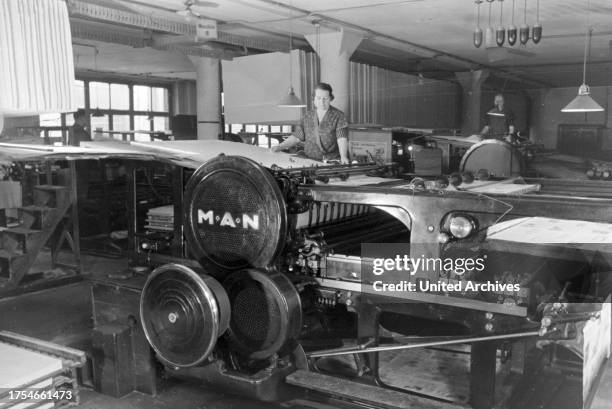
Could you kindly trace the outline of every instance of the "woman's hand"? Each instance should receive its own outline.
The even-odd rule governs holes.
[[[283,150],[284,149],[281,145],[280,143],[279,145],[273,146],[269,149],[273,152],[278,152]]]

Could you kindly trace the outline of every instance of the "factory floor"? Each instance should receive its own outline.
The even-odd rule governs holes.
[[[78,347],[87,345],[93,325],[92,318],[92,308],[88,278],[107,274],[112,271],[119,271],[127,267],[127,261],[123,259],[111,259],[84,255],[82,261],[85,280],[72,284],[7,298],[0,299],[0,330],[10,331],[60,344]],[[263,409],[275,409],[281,406],[252,401],[216,391],[207,390],[192,384],[170,381],[165,382],[163,392],[155,397],[136,392],[131,393],[121,398],[115,398],[95,392],[90,388],[82,388],[81,393],[81,403],[77,408],[90,409],[143,409],[147,408],[164,409],[242,409],[246,408]],[[45,254],[42,254],[36,264],[45,265]]]
[[[79,346],[88,344],[92,325],[92,310],[88,278],[107,274],[110,271],[119,271],[127,267],[127,262],[122,259],[110,259],[83,255],[83,263],[85,280],[77,283],[7,298],[0,299],[0,330],[7,330],[65,345]],[[100,394],[87,387],[82,388],[80,408],[95,409],[153,408],[158,409],[235,409],[251,408],[258,409],[274,409],[279,408],[299,409],[312,408],[317,409],[332,408],[332,406],[302,400],[297,396],[295,400],[277,404],[264,403],[235,396],[193,384],[172,380],[166,380],[161,393],[154,397],[136,392],[131,393],[119,399]],[[609,409],[612,405],[612,361],[608,362],[591,409]],[[563,405],[559,406],[537,405],[542,409],[565,409]],[[561,395],[554,400],[559,403],[565,401]],[[575,401],[567,398],[566,402]],[[566,409],[575,409],[568,406]]]

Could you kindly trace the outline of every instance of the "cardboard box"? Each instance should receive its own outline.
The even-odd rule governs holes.
[[[349,153],[351,160],[360,160],[382,162],[387,163],[392,161],[392,136],[391,131],[385,131],[377,129],[349,129]]]

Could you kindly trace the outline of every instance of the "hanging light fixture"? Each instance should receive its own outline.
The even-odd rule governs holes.
[[[533,27],[532,30],[532,39],[535,44],[539,43],[540,40],[542,36],[542,26],[539,20],[539,0],[537,0],[536,7],[536,22]]]
[[[519,38],[522,45],[526,44],[529,38],[529,31],[530,31],[529,27],[526,22],[527,8],[527,0],[525,0],[524,3],[524,21],[519,30]]]
[[[493,47],[495,44],[494,35],[494,31],[491,25],[491,5],[494,0],[486,0],[489,4],[489,8],[488,25],[485,31],[485,46],[488,47]]]
[[[292,75],[292,58],[291,54],[292,46],[292,5],[290,5],[290,16],[289,49],[289,85],[288,89],[287,94],[283,96],[277,105],[278,107],[295,108],[301,108],[306,106],[295,94],[294,89],[292,83],[293,76]]]
[[[104,115],[99,109],[97,101],[96,102],[97,106],[96,108],[91,115],[93,117],[104,117]],[[98,71],[97,64],[97,56],[99,52],[98,48],[93,47],[95,51],[94,56],[94,69],[96,73]]]
[[[500,6],[500,18],[499,25],[496,30],[496,42],[499,47],[503,46],[505,39],[505,29],[502,24],[503,12],[503,1],[505,0],[499,0]]]
[[[515,9],[515,0],[512,0],[512,16],[511,25],[507,27],[509,28],[507,30],[508,44],[513,47],[516,42],[517,38],[517,28],[514,23]]]
[[[473,43],[476,48],[478,48],[482,45],[483,37],[483,31],[479,24],[480,16],[480,4],[484,1],[482,0],[475,0],[475,4],[477,5],[477,13],[476,28],[474,29],[473,38]]]
[[[149,104],[149,115],[147,116],[147,120],[150,122],[154,121],[155,117],[153,114],[153,89],[152,86],[149,90],[149,95],[150,99]]]
[[[587,53],[590,43],[590,39],[592,32],[590,25],[589,18],[590,1],[587,0],[587,13],[586,11],[587,30],[585,36],[585,42],[583,66],[583,80],[582,84],[579,88],[578,95],[566,106],[560,111],[565,112],[600,112],[605,110],[590,96],[590,89],[588,85],[586,85],[586,75]]]

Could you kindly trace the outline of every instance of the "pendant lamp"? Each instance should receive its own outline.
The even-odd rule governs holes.
[[[519,36],[520,42],[523,46],[524,45],[528,42],[529,38],[529,34],[530,30],[529,25],[528,26],[526,21],[527,9],[527,0],[525,0],[524,5],[524,21],[519,30]]]
[[[586,85],[586,76],[587,54],[588,49],[592,32],[589,22],[589,17],[590,1],[587,0],[587,9],[586,14],[587,28],[585,36],[585,41],[583,65],[583,83],[579,88],[578,95],[566,106],[560,111],[565,112],[600,112],[605,110],[590,96],[590,89],[588,85]]]
[[[533,27],[532,30],[532,39],[535,44],[539,43],[540,40],[542,36],[542,26],[539,20],[539,0],[537,0],[536,11],[536,22]]]
[[[278,107],[287,108],[302,108],[307,106],[301,100],[301,99],[296,96],[292,83],[293,76],[292,75],[292,58],[291,54],[292,46],[292,15],[290,15],[290,21],[289,44],[289,86],[287,92],[280,100],[277,105]]]
[[[99,52],[98,48],[94,47],[94,70],[97,75],[98,70],[97,59],[97,57]],[[96,109],[92,112],[91,116],[94,117],[104,117],[104,114],[100,111],[97,100],[96,102],[96,106],[97,105]]]
[[[512,0],[512,17],[511,24],[512,25],[508,26],[507,32],[508,44],[513,47],[517,40],[517,28],[514,23],[515,0]]]
[[[474,28],[473,39],[473,43],[476,48],[478,48],[482,45],[483,39],[483,31],[479,24],[480,22],[480,4],[484,1],[482,0],[475,0],[475,2],[477,6],[477,22],[475,30]]]
[[[505,39],[505,29],[502,24],[503,10],[503,0],[498,0],[500,4],[500,18],[499,25],[496,30],[496,42],[499,47],[503,46]]]

